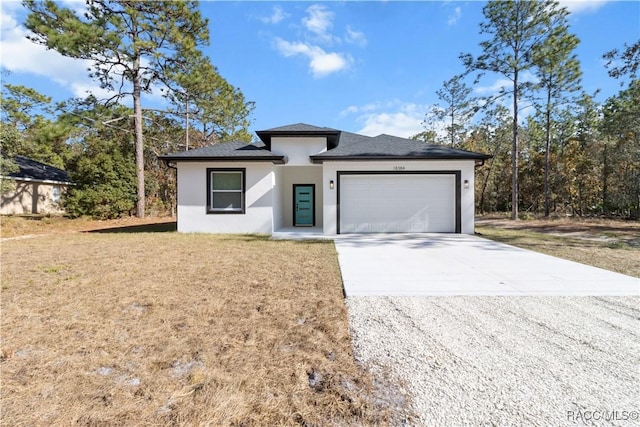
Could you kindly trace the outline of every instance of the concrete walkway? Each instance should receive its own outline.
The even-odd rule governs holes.
[[[335,238],[346,296],[377,295],[399,296],[404,295],[574,295],[640,295],[640,279],[530,251],[470,235],[452,234],[376,234],[372,235],[342,235]]]

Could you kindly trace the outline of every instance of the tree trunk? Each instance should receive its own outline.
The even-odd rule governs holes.
[[[550,88],[547,92],[546,126],[545,153],[544,185],[545,213],[544,212],[545,217],[549,217],[550,213],[550,191],[549,180],[550,158],[550,146],[551,106],[551,93]]]
[[[512,212],[511,216],[512,220],[518,220],[518,70],[514,69],[514,83],[513,98],[513,128],[512,151]]]
[[[452,108],[451,117],[451,147],[454,147],[455,145],[455,130],[454,126],[455,122],[455,118],[453,109]]]
[[[141,87],[139,71],[139,58],[134,59],[133,99],[134,103],[134,123],[135,145],[136,182],[137,191],[136,214],[138,218],[144,218],[145,214],[145,191],[144,156],[143,130],[142,121],[141,94]]]
[[[604,147],[603,160],[603,184],[602,201],[602,205],[603,213],[608,216],[609,215],[608,202],[608,176],[609,172],[608,161],[607,145],[605,141]]]

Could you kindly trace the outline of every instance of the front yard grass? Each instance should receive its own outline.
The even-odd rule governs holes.
[[[593,266],[640,278],[640,222],[636,221],[557,219],[546,219],[514,221],[489,218],[476,221],[476,233],[482,237]]]
[[[383,425],[389,423],[404,401],[376,380],[354,361],[336,254],[332,242],[272,241],[263,236],[220,236],[171,233],[64,233],[2,242],[1,347],[2,425],[306,425]]]

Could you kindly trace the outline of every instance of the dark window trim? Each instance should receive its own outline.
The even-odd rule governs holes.
[[[461,234],[461,197],[462,193],[461,184],[461,170],[435,170],[433,171],[337,171],[337,234],[340,234],[340,198],[341,176],[346,175],[455,175],[455,234]]]
[[[246,173],[246,168],[206,168],[206,186],[207,190],[206,203],[206,214],[245,214],[246,210]],[[216,210],[211,209],[211,174],[214,172],[240,172],[242,175],[242,184],[241,199],[242,209],[230,211]]]
[[[293,197],[292,206],[292,223],[294,227],[309,227],[306,225],[296,225],[296,210],[295,205],[296,187],[312,187],[313,195],[313,202],[312,223],[311,227],[315,227],[316,223],[316,188],[315,184],[293,184],[293,190],[292,199]]]

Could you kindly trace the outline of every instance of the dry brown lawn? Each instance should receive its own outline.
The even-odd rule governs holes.
[[[532,250],[640,278],[640,221],[629,221],[605,219],[586,219],[570,218],[538,219],[513,221],[494,216],[476,219],[476,233],[484,237]]]
[[[354,361],[335,250],[331,242],[272,241],[262,236],[220,236],[158,232],[125,232],[140,230],[134,227],[107,233],[58,232],[35,238],[6,240],[2,243],[1,344],[2,424],[15,426],[84,425],[213,425],[243,426],[264,425],[358,425],[389,424],[406,401],[391,385],[375,380]],[[151,230],[172,229],[172,223]]]

